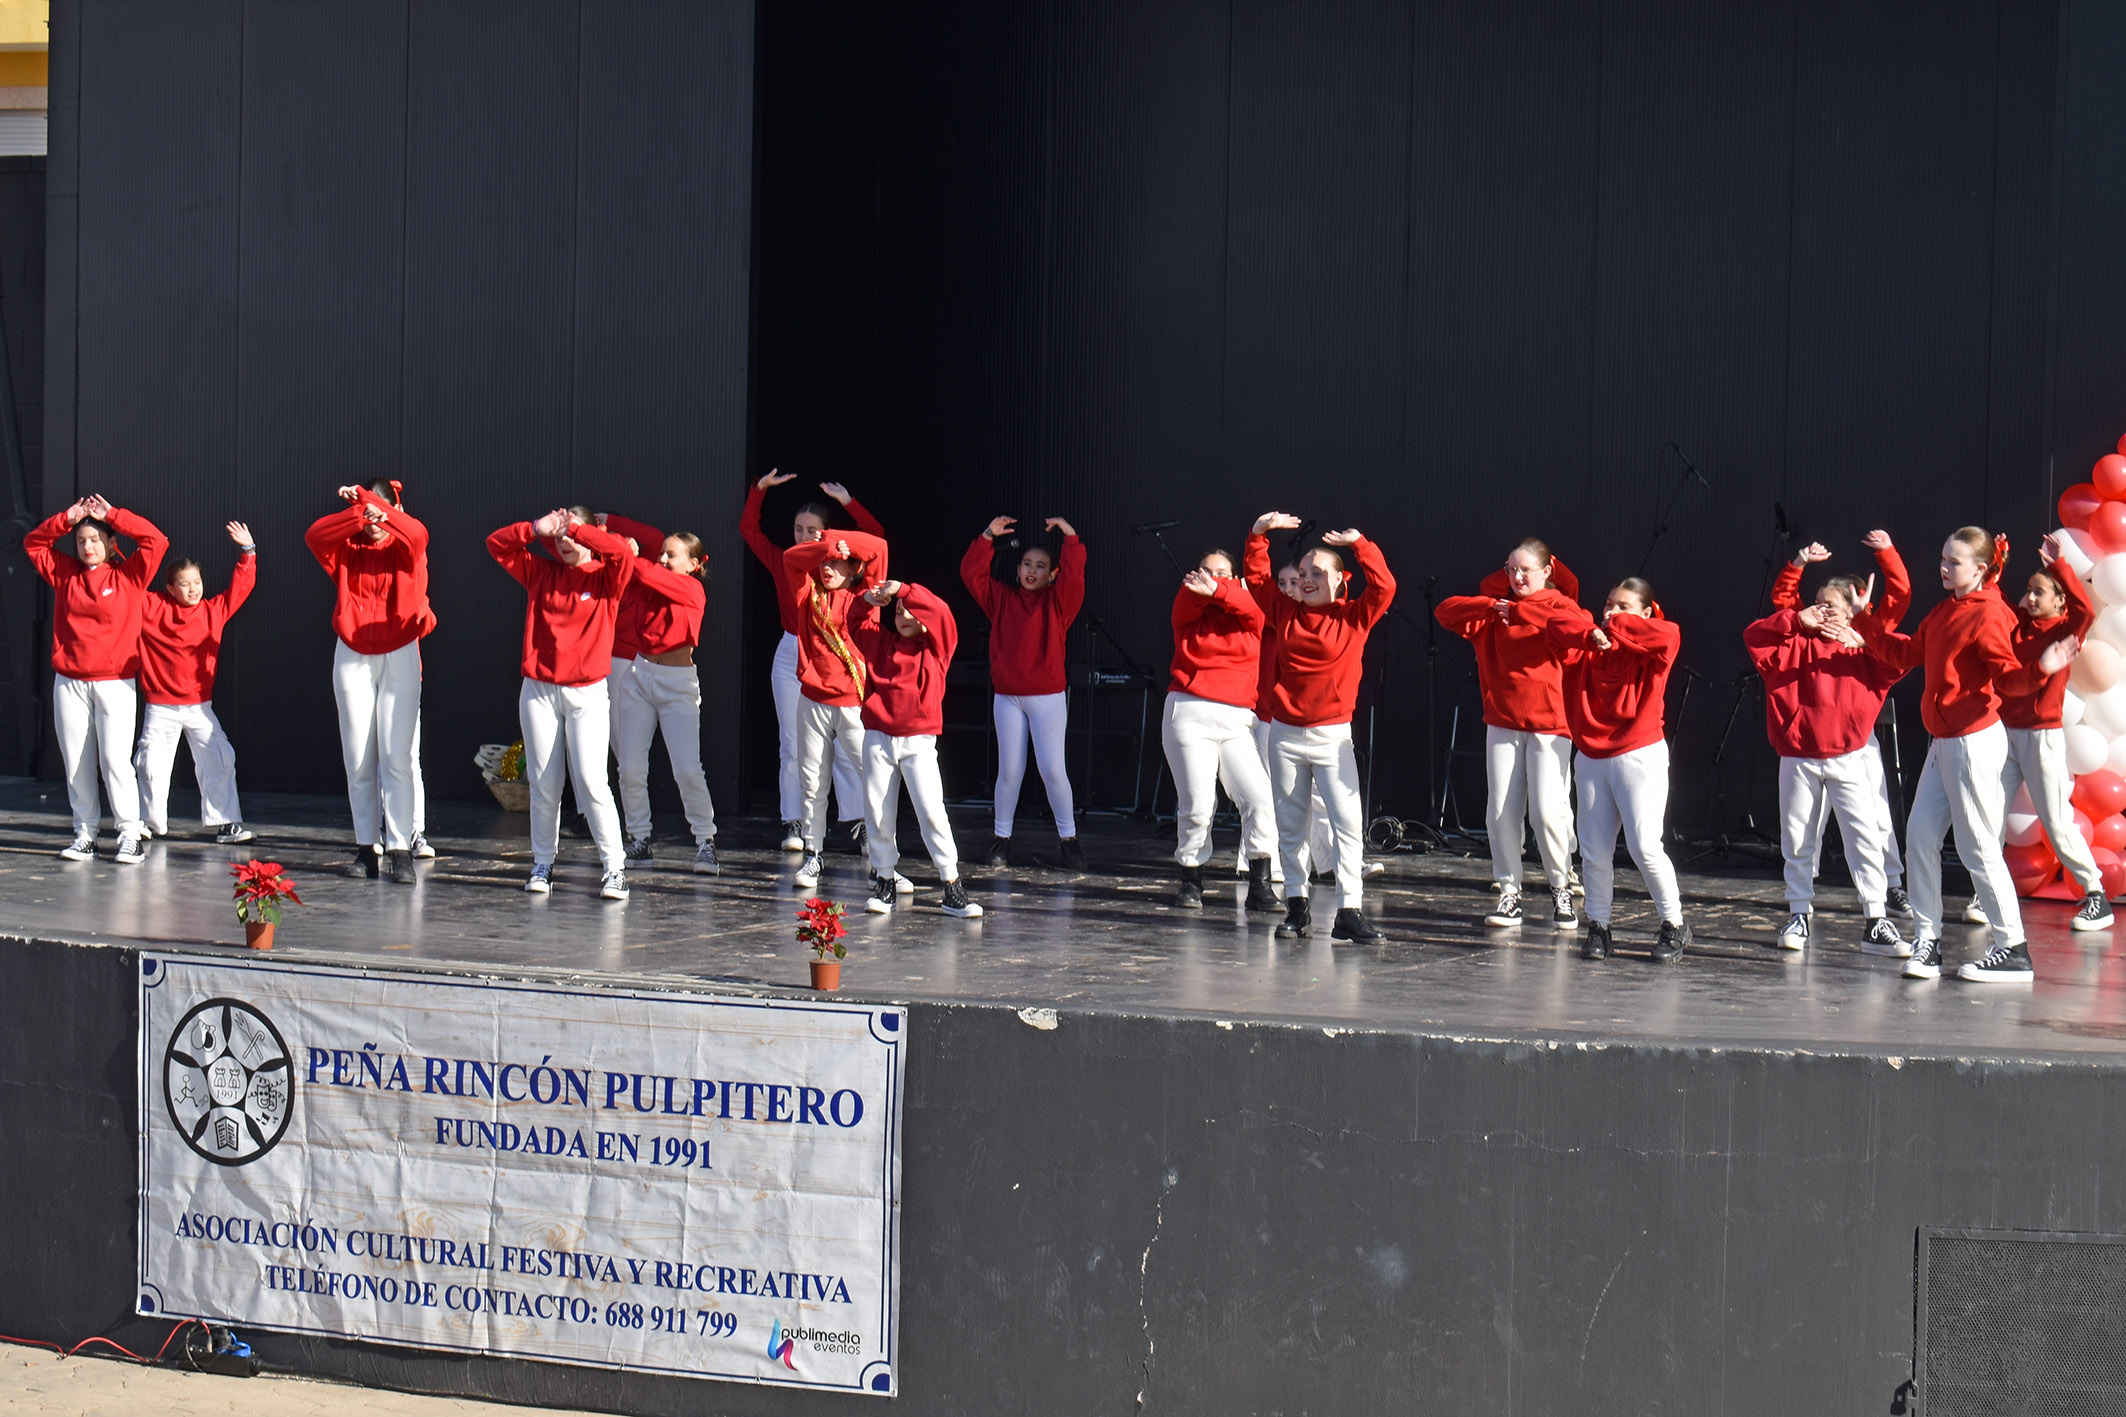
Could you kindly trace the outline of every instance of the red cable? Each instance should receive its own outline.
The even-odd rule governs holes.
[[[95,1336],[83,1340],[69,1348],[54,1343],[0,1334],[0,1342],[43,1348],[60,1354],[63,1358],[75,1356],[90,1345],[101,1344],[111,1348],[144,1366],[159,1365],[171,1343],[190,1325],[204,1321],[189,1318],[178,1323],[166,1337],[154,1358],[147,1358],[107,1338]]]

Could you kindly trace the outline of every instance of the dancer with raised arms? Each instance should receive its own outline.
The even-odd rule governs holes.
[[[1280,938],[1301,938],[1312,933],[1305,863],[1302,854],[1314,791],[1319,789],[1334,829],[1337,907],[1332,938],[1370,943],[1383,938],[1364,916],[1362,888],[1363,811],[1351,728],[1368,636],[1394,600],[1395,582],[1377,546],[1354,528],[1326,534],[1322,545],[1299,558],[1300,598],[1295,601],[1278,590],[1272,578],[1267,532],[1300,527],[1297,516],[1272,511],[1257,518],[1246,544],[1243,561],[1249,589],[1276,632],[1276,677],[1271,691],[1270,772],[1285,879],[1286,915],[1274,933]],[[1341,553],[1348,549],[1365,577],[1364,592],[1354,599],[1343,594],[1347,574]]]
[[[823,539],[800,542],[784,551],[782,580],[789,605],[797,617],[802,708],[799,721],[800,823],[804,854],[794,880],[801,889],[814,890],[823,871],[822,855],[826,826],[828,788],[837,756],[844,755],[862,761],[864,726],[860,711],[869,672],[849,633],[852,601],[869,585],[884,581],[889,557],[885,541],[865,533],[835,531]]]
[[[256,545],[246,523],[232,520],[224,528],[240,552],[225,592],[207,598],[200,564],[186,557],[169,564],[161,593],[143,599],[139,684],[146,703],[135,762],[145,823],[155,835],[168,835],[168,789],[179,741],[189,744],[200,795],[203,825],[216,831],[218,845],[237,845],[252,841],[254,834],[244,826],[236,779],[234,750],[212,704],[221,644],[229,619],[251,594],[256,576]]]

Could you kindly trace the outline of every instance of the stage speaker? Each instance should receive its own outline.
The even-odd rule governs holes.
[[[1923,1417],[2126,1417],[2126,1236],[2024,1231],[1921,1229],[1916,1256],[1915,1368],[1917,1411]]]

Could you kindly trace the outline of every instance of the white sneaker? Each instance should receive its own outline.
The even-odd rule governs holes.
[[[1966,923],[1982,925],[1989,924],[1989,919],[1978,899],[1973,899],[1966,907],[1963,913],[1963,919]]]
[[[425,836],[424,832],[415,832],[411,837],[410,848],[413,856],[417,859],[435,859],[437,853]]]
[[[623,901],[629,898],[629,891],[624,872],[620,870],[610,870],[604,873],[601,883],[600,894],[603,899],[610,900]]]
[[[527,893],[544,894],[550,893],[552,864],[538,864],[534,863],[524,888]]]
[[[239,822],[223,824],[219,829],[215,838],[216,844],[224,846],[246,844],[255,840],[255,834]],[[167,835],[167,830],[153,834]]]
[[[911,894],[915,893],[916,888],[913,882],[896,871],[893,876],[893,883],[896,894]]]
[[[96,834],[94,830],[85,829],[77,832],[71,844],[58,853],[64,859],[71,861],[89,861],[96,858]]]
[[[793,880],[799,888],[808,891],[816,888],[823,869],[819,853],[807,850]]]
[[[1387,868],[1385,862],[1377,860],[1364,860],[1361,867],[1361,879],[1370,879],[1384,873]]]
[[[146,853],[140,837],[133,833],[123,833],[119,837],[114,860],[120,864],[140,864],[146,860]]]
[[[1811,918],[1808,912],[1794,912],[1778,934],[1777,943],[1780,948],[1790,951],[1803,951],[1807,946],[1810,938]]]
[[[784,836],[780,844],[780,850],[801,852],[805,849],[799,823],[794,821],[783,822]]]
[[[868,913],[889,914],[895,909],[895,892],[892,881],[886,877],[874,875],[865,908]]]

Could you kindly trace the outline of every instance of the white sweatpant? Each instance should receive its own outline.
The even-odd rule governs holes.
[[[1612,919],[1615,885],[1615,851],[1619,831],[1663,922],[1681,924],[1684,915],[1675,872],[1662,840],[1669,785],[1670,754],[1665,739],[1614,757],[1596,758],[1583,753],[1577,760],[1581,869],[1588,919],[1607,926]]]
[[[2101,874],[2089,846],[2074,825],[2074,809],[2071,803],[2072,777],[2066,762],[2063,729],[2005,729],[2007,744],[2002,779],[2003,822],[2007,807],[2014,802],[2018,787],[2028,786],[2035,812],[2056,856],[2084,895],[2102,891]]]
[[[134,679],[78,680],[54,673],[52,699],[56,734],[66,780],[73,824],[77,833],[97,831],[102,815],[98,794],[99,776],[119,834],[139,834],[142,824],[139,814],[141,798],[131,754],[138,700],[137,683]]]
[[[361,655],[342,642],[335,642],[333,686],[338,713],[344,769],[356,842],[362,845],[377,845],[380,813],[385,850],[408,850],[415,821],[414,752],[419,720],[421,673],[418,641],[384,655]]]
[[[1271,777],[1287,898],[1306,895],[1307,863],[1304,847],[1317,790],[1325,806],[1334,832],[1333,857],[1340,908],[1359,908],[1362,904],[1363,817],[1359,778],[1349,722],[1308,728],[1273,722],[1270,729]]]
[[[1831,758],[1780,757],[1779,791],[1788,911],[1801,914],[1812,910],[1816,870],[1826,816],[1835,816],[1845,847],[1847,861],[1866,918],[1884,916],[1887,881],[1884,864],[1887,829],[1877,777],[1869,771],[1870,762],[1880,763],[1870,746]]]
[[[697,670],[692,664],[671,666],[642,658],[615,663],[629,666],[624,676],[616,673],[612,683],[614,741],[625,830],[629,836],[646,838],[651,834],[652,818],[648,781],[651,743],[660,728],[692,833],[697,843],[713,839],[716,833],[713,804],[701,761],[700,710],[701,698]]]
[[[1027,765],[1027,740],[1031,736],[1033,752],[1061,838],[1067,840],[1076,836],[1073,795],[1065,764],[1065,738],[1067,722],[1067,692],[1036,696],[994,695],[993,713],[998,745],[998,769],[994,794],[995,836],[1009,838],[1012,834],[1017,805]]]
[[[892,877],[900,858],[897,836],[900,796],[903,784],[914,807],[922,838],[942,882],[958,880],[958,858],[943,795],[934,735],[895,736],[867,728],[863,734],[870,867],[874,875]]]
[[[179,740],[188,740],[200,791],[202,824],[210,828],[243,821],[236,784],[234,749],[209,702],[189,705],[146,704],[134,763],[140,788],[141,814],[148,827],[158,835],[168,834],[168,792]]]
[[[799,669],[799,645],[795,636],[786,632],[778,645],[771,668],[771,686],[779,727],[779,808],[782,822],[804,820],[800,740],[808,699],[803,695]],[[860,749],[849,755],[837,751],[831,768],[837,819],[843,822],[863,820],[867,809]]]
[[[1241,821],[1240,863],[1276,853],[1275,814],[1268,774],[1254,743],[1255,716],[1251,710],[1176,691],[1167,695],[1161,740],[1177,787],[1177,860],[1183,867],[1201,867],[1212,855],[1211,832],[1217,789],[1221,783],[1239,810]]]
[[[420,715],[417,708],[416,714],[411,756],[411,770],[413,782],[413,812],[412,831],[414,835],[425,835],[426,818],[425,813],[426,800],[424,775],[422,765],[422,736]]]
[[[520,724],[524,745],[524,773],[531,790],[531,835],[534,863],[552,865],[557,854],[564,775],[573,782],[577,804],[585,815],[605,872],[624,869],[624,853],[618,817],[606,773],[610,716],[609,695],[604,681],[580,686],[563,686],[525,678],[520,691]]]
[[[826,831],[828,781],[839,773],[843,757],[862,762],[864,729],[857,706],[835,707],[805,698],[799,725],[798,758],[801,793],[797,820],[801,822],[805,849],[809,852],[821,851]]]
[[[1313,796],[1311,820],[1306,838],[1301,844],[1301,862],[1311,872],[1315,861],[1334,861],[1334,833],[1330,823],[1326,806],[1317,788]],[[1267,775],[1270,771],[1270,722],[1257,718],[1253,731],[1258,752]],[[1273,855],[1273,882],[1280,885],[1284,882],[1282,855]],[[1273,788],[1273,819],[1274,823],[1274,792]]]
[[[1904,868],[1895,828],[1895,808],[1890,795],[1887,774],[1879,740],[1871,736],[1859,753],[1863,755],[1863,766],[1868,774],[1880,816],[1883,842],[1882,866],[1888,887],[1901,887],[1904,882]],[[1821,857],[1826,821],[1820,809],[1817,817],[1810,829],[1814,844],[1810,860],[1811,879],[1821,875]]]
[[[1487,831],[1495,881],[1518,887],[1522,876],[1523,819],[1533,829],[1546,880],[1553,891],[1569,885],[1573,824],[1572,801],[1572,747],[1569,737],[1509,729],[1486,724],[1487,791]]]
[[[2008,945],[2025,939],[2019,907],[2003,856],[2001,837],[2006,804],[2000,792],[2008,751],[2007,731],[1998,721],[1961,737],[1933,739],[1914,796],[1907,828],[1908,886],[1920,935],[1939,939],[1943,920],[1941,846],[1944,836],[1953,829],[1959,856],[1971,875],[1977,898],[1993,926],[1995,943]]]

